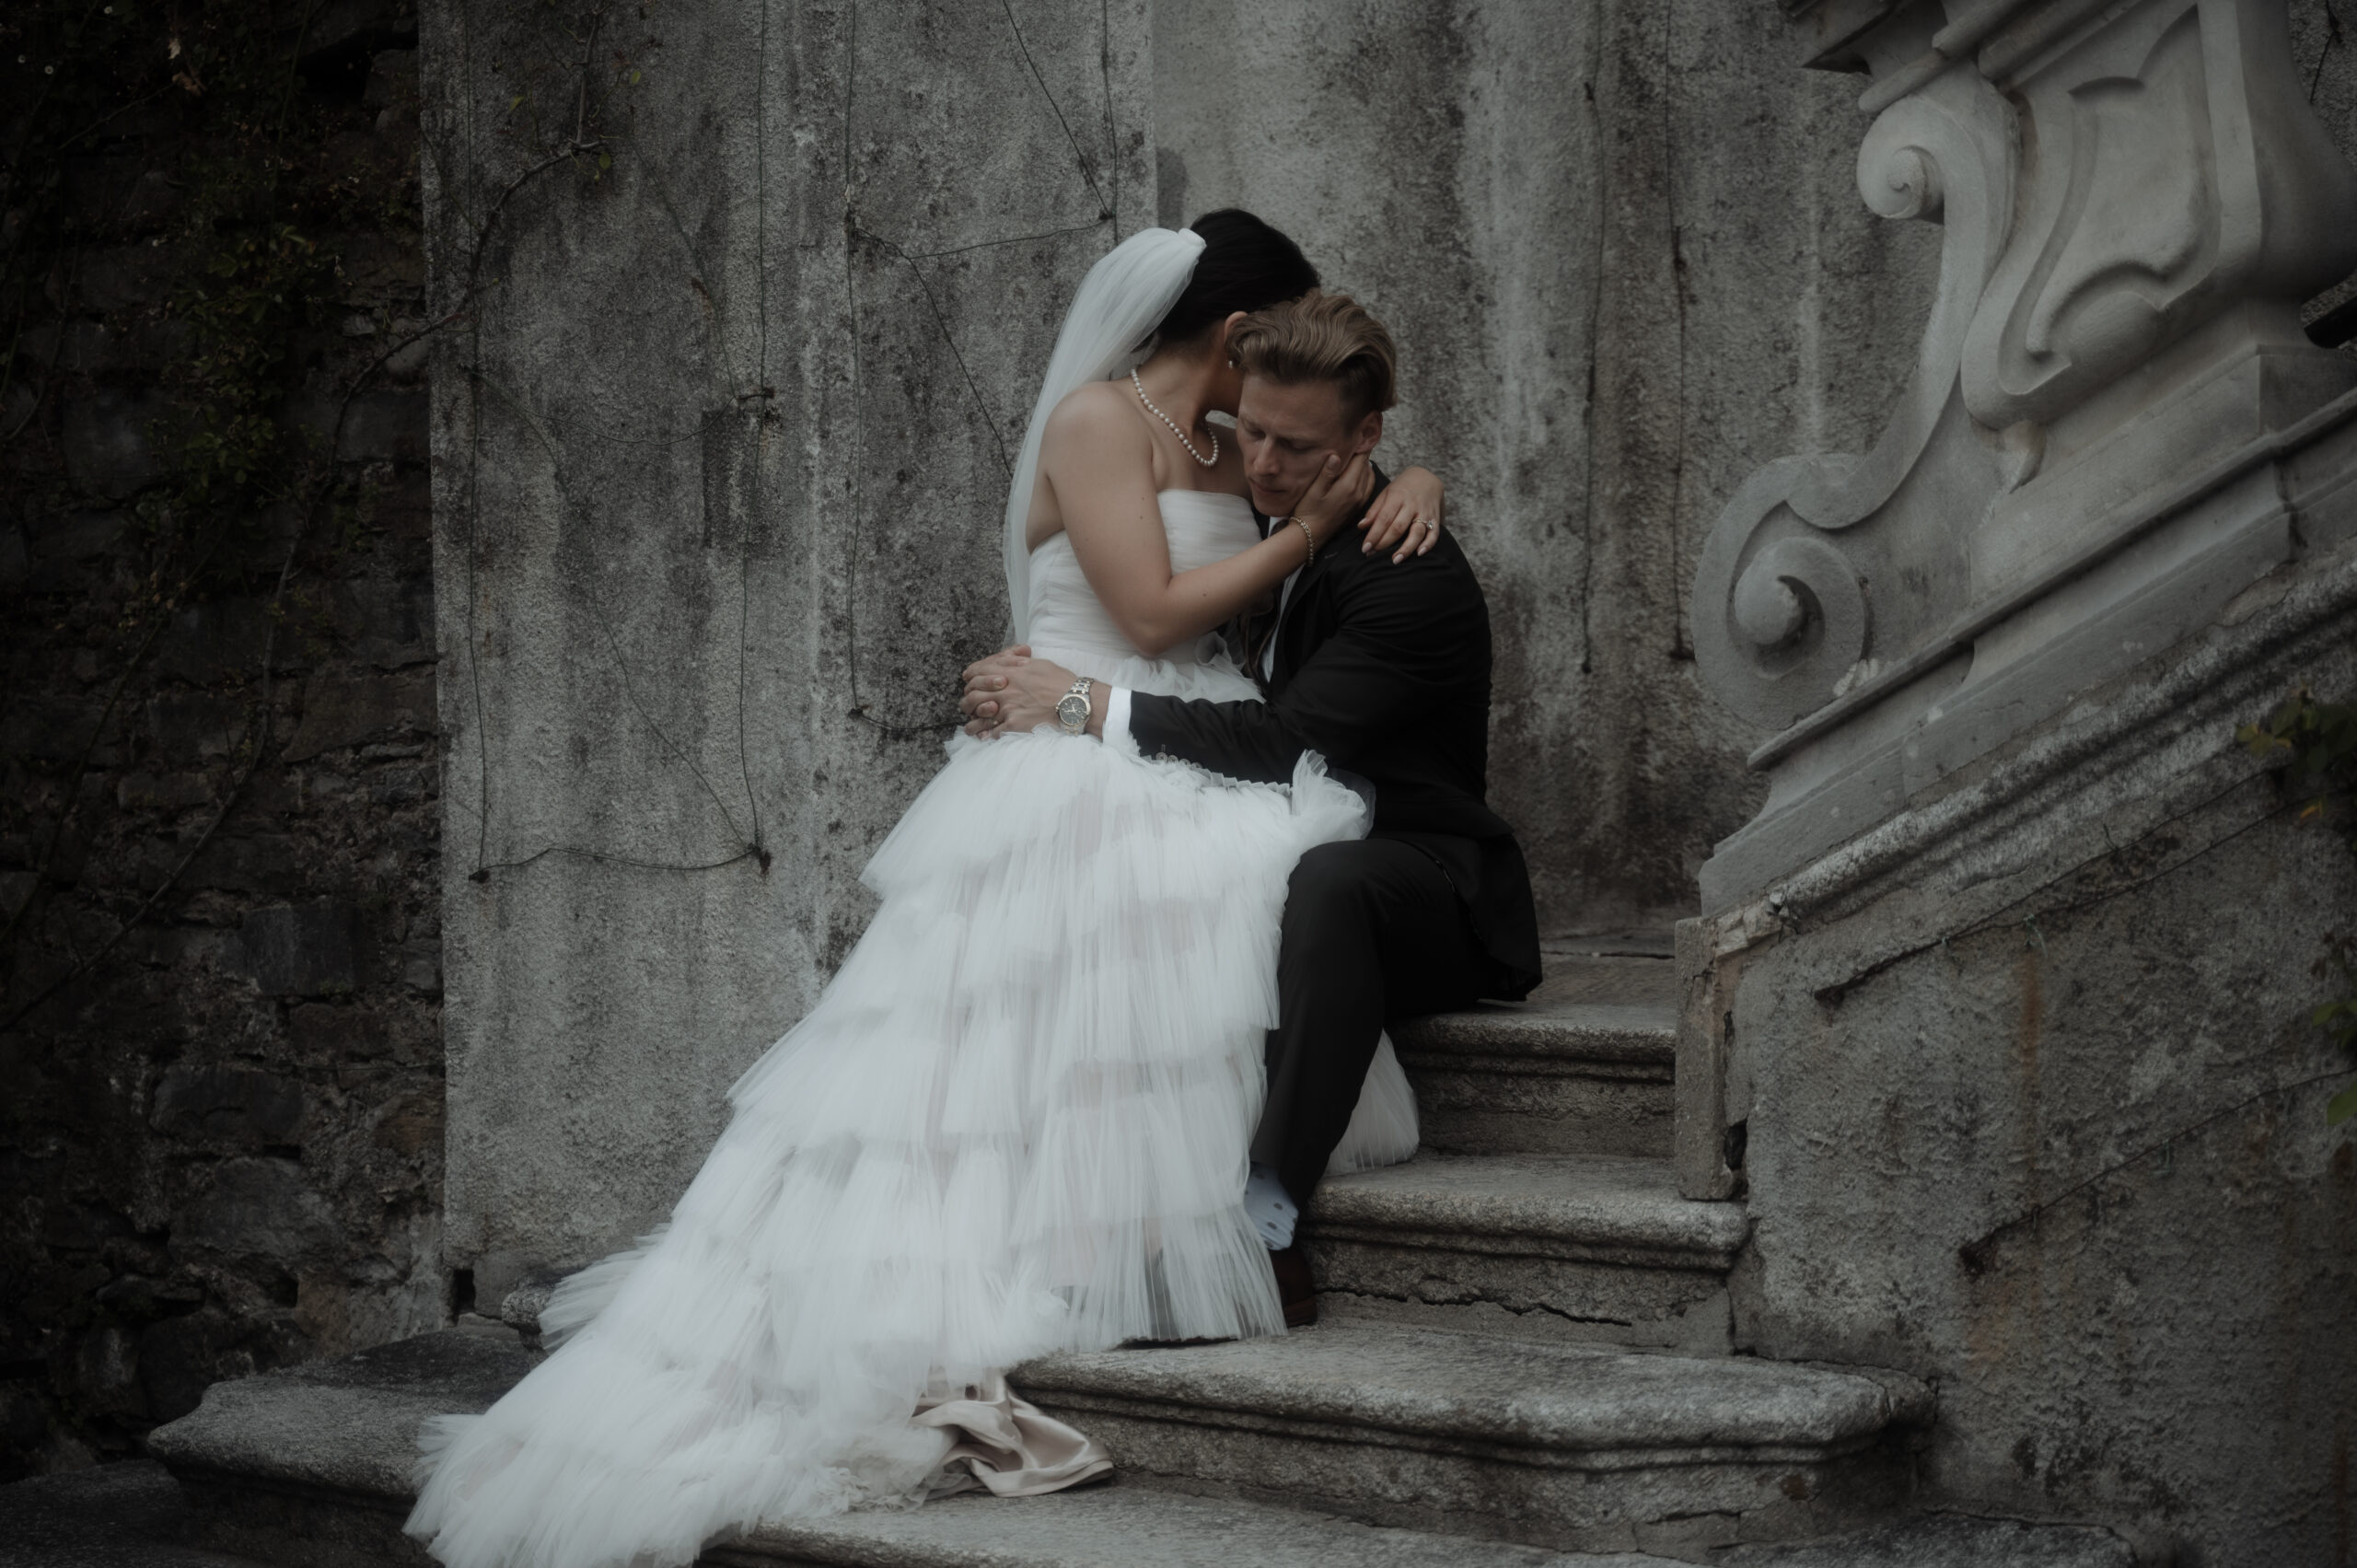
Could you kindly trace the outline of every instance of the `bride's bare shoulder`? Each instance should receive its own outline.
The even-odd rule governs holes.
[[[1101,451],[1109,443],[1117,451],[1133,447],[1141,454],[1151,455],[1152,444],[1149,432],[1131,410],[1125,385],[1109,380],[1086,384],[1066,395],[1051,412],[1042,436],[1043,458],[1051,456],[1055,448],[1078,445]]]

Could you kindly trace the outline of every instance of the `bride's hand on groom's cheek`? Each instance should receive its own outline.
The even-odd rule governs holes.
[[[1342,519],[1364,505],[1372,487],[1372,465],[1363,452],[1344,460],[1329,454],[1318,476],[1295,504],[1293,517],[1307,525],[1320,544],[1331,540],[1342,528]]]

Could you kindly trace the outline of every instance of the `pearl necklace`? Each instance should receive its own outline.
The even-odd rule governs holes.
[[[1144,406],[1172,430],[1190,456],[1202,466],[1208,468],[1215,465],[1219,453],[1219,441],[1215,431],[1211,434],[1211,455],[1205,458],[1193,445],[1183,429],[1147,397],[1134,367],[1131,373],[1133,385]]]

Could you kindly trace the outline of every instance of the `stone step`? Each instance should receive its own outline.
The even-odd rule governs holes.
[[[1051,1357],[1016,1370],[1016,1384],[1039,1404],[1093,1433],[1132,1476],[1394,1524],[1588,1551],[1645,1551],[1682,1558],[1747,1541],[1794,1539],[1875,1523],[1905,1508],[1911,1486],[1911,1439],[1932,1413],[1929,1391],[1903,1374],[1803,1366],[1728,1356],[1700,1358],[1341,1320],[1271,1340]]]
[[[1749,1220],[1741,1203],[1694,1202],[1678,1197],[1668,1161],[1608,1156],[1422,1156],[1406,1164],[1328,1180],[1319,1187],[1303,1221],[1303,1240],[1327,1315],[1515,1335],[1724,1353],[1731,1347],[1726,1275],[1747,1235]]]
[[[1165,1476],[1195,1492],[1158,1485],[1136,1461],[1110,1484],[1034,1499],[956,1498],[915,1511],[863,1514],[764,1531],[707,1551],[703,1562],[740,1568],[789,1564],[865,1568],[1670,1568],[1761,1522],[1759,1508],[1662,1527],[1663,1496],[1692,1498],[1697,1489],[1663,1471],[1662,1442],[1682,1442],[1667,1461],[1700,1465],[1724,1492],[1724,1471],[1775,1455],[1774,1505],[1790,1515],[1818,1500],[1826,1449],[1865,1440],[1922,1398],[1905,1379],[1721,1360],[1740,1384],[1713,1416],[1678,1359],[1519,1346],[1520,1373],[1480,1361],[1492,1409],[1481,1415],[1398,1376],[1403,1336],[1317,1330],[1248,1346],[1206,1347],[1227,1356],[1175,1377],[1153,1370],[1169,1357],[1200,1358],[1206,1351],[1062,1358],[1064,1382],[1089,1381],[1099,1403],[1164,1404],[1191,1378],[1213,1427],[1251,1418],[1253,1407],[1236,1399],[1237,1351],[1298,1355],[1290,1414],[1260,1413],[1262,1434],[1320,1422],[1334,1430],[1313,1444],[1364,1450],[1370,1417],[1392,1435],[1376,1471],[1398,1495],[1464,1493],[1469,1458],[1480,1497],[1509,1504],[1530,1495],[1534,1445],[1564,1472],[1554,1492],[1576,1491],[1583,1476],[1645,1516],[1617,1533],[1659,1537],[1655,1551],[1578,1552],[1471,1536],[1364,1522],[1382,1502],[1288,1492],[1297,1463],[1252,1481],[1293,1505],[1200,1493],[1225,1483],[1181,1466]],[[483,1409],[535,1361],[512,1330],[480,1322],[345,1357],[214,1386],[198,1411],[150,1435],[179,1487],[146,1463],[0,1487],[0,1568],[249,1568],[261,1562],[303,1568],[429,1568],[399,1527],[411,1504],[414,1431],[427,1413]],[[1748,1568],[2129,1568],[2134,1560],[2106,1532],[1930,1518],[1804,1545],[1752,1546],[1708,1561]],[[1134,1373],[1126,1396],[1072,1373],[1107,1358]],[[1368,1374],[1356,1401],[1335,1398],[1337,1349]],[[1585,1413],[1566,1413],[1580,1399],[1565,1371],[1587,1375]],[[1472,1336],[1410,1335],[1404,1340],[1488,1343]],[[1480,1482],[1484,1465],[1506,1478]]]
[[[210,1551],[187,1542],[191,1520],[180,1489],[163,1467],[150,1460],[130,1460],[36,1476],[0,1486],[0,1568],[261,1568],[260,1560]]]
[[[1117,1562],[1150,1568],[1675,1568],[1672,1560],[1640,1554],[1559,1554],[1542,1549],[1369,1527],[1325,1516],[1115,1483],[1043,1498],[947,1500],[911,1513],[854,1516],[713,1549],[705,1562],[760,1568],[795,1563],[896,1568],[1094,1568]],[[187,1510],[179,1483],[155,1460],[131,1460],[0,1485],[0,1568],[262,1568],[263,1559],[217,1553],[186,1543]],[[2132,1554],[2107,1531],[1936,1516],[1838,1541],[1743,1549],[1719,1561],[1728,1568],[2132,1568]],[[313,1564],[309,1542],[288,1542],[285,1562]]]
[[[2049,1525],[1980,1516],[1933,1515],[1875,1529],[1817,1541],[1740,1548],[1711,1558],[1713,1568],[2138,1568],[2139,1555],[2128,1541],[2107,1528],[2080,1525]]]
[[[198,1522],[189,1533],[241,1557],[203,1555],[190,1568],[258,1560],[312,1568],[426,1567],[430,1560],[399,1528],[415,1495],[411,1473],[418,1423],[434,1412],[483,1410],[536,1361],[512,1331],[482,1326],[427,1335],[343,1358],[214,1386],[196,1412],[153,1434],[150,1447],[180,1481]],[[865,1568],[1093,1568],[1110,1562],[1213,1568],[1298,1564],[1310,1568],[1667,1568],[1657,1560],[1618,1555],[1564,1557],[1527,1547],[1383,1527],[1323,1515],[1155,1490],[1118,1480],[1112,1484],[1040,1499],[957,1498],[914,1512],[866,1513],[761,1532],[704,1553],[710,1563],[859,1564]]]
[[[1228,1498],[1196,1495],[1120,1481],[1034,1498],[958,1497],[904,1513],[853,1515],[789,1529],[767,1529],[742,1544],[707,1549],[703,1561],[740,1568],[774,1568],[780,1562],[863,1568],[1678,1568],[1672,1561],[1638,1553],[1560,1553],[1541,1548],[1364,1524],[1337,1516]]]
[[[1025,1499],[954,1498],[909,1513],[852,1516],[791,1530],[768,1530],[739,1546],[709,1548],[702,1561],[737,1568],[775,1568],[780,1562],[845,1568],[1682,1568],[1681,1560],[1638,1552],[1569,1552],[1464,1537],[1369,1526],[1326,1514],[1120,1483]],[[1749,1546],[1708,1559],[1714,1568],[2136,1568],[2133,1551],[2108,1531],[2083,1527],[2032,1526],[2006,1520],[1934,1516],[1817,1542]]]
[[[1391,1031],[1400,1059],[1416,1088],[1425,1147],[1464,1154],[1540,1153],[1665,1156],[1670,1152],[1677,1007],[1674,970],[1670,959],[1625,950],[1600,952],[1551,950],[1545,955],[1546,979],[1527,1000],[1402,1022]]]
[[[400,1531],[416,1493],[412,1477],[418,1426],[430,1414],[484,1411],[539,1360],[513,1330],[477,1319],[476,1326],[423,1335],[332,1360],[312,1363],[211,1386],[197,1411],[148,1434],[147,1448],[180,1481],[193,1518],[192,1536],[206,1547],[301,1568],[430,1568],[430,1559]]]

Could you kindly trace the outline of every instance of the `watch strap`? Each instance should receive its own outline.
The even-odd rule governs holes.
[[[1086,730],[1088,717],[1095,711],[1090,694],[1094,684],[1093,678],[1079,677],[1057,703],[1059,725],[1070,733],[1079,733]],[[1082,715],[1078,725],[1066,725],[1062,711],[1064,703],[1075,697],[1079,698],[1082,705]]]

